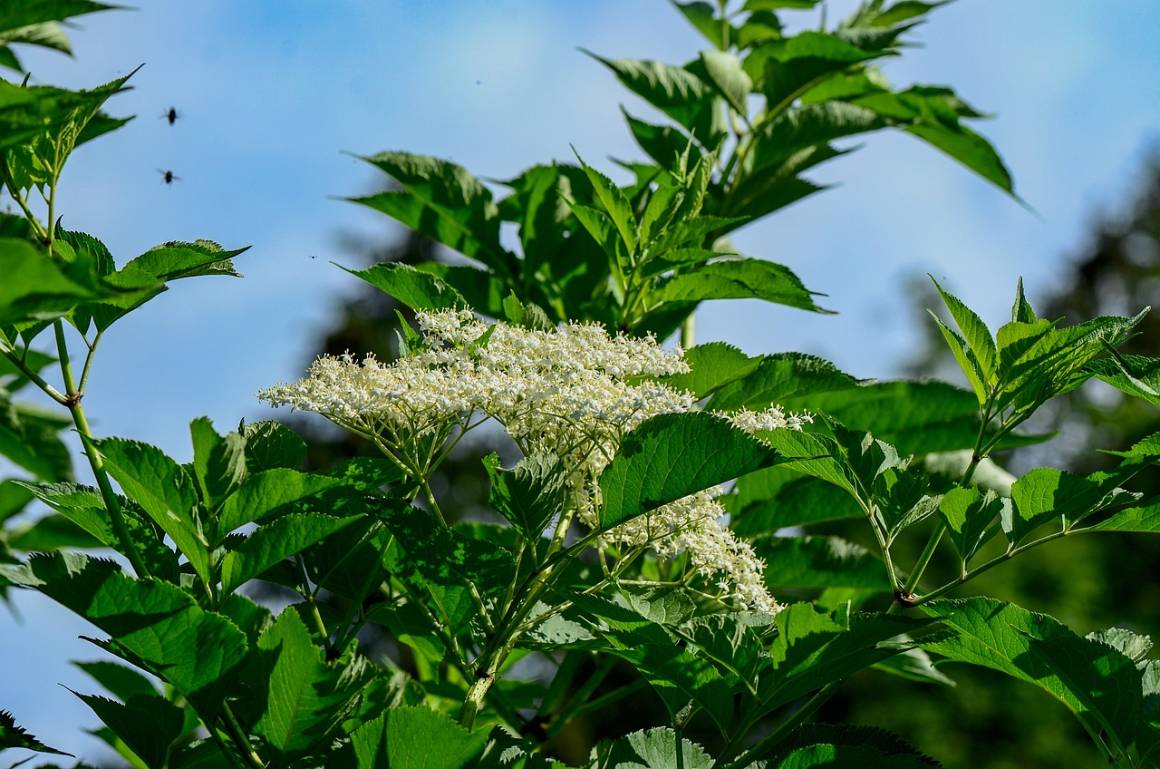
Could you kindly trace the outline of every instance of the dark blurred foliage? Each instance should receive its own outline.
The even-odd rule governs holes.
[[[1035,689],[998,674],[976,668],[944,668],[959,683],[955,690],[906,682],[877,673],[863,674],[846,685],[821,713],[822,720],[878,725],[903,735],[953,769],[968,767],[1082,769],[1102,765],[1090,739],[1066,709]],[[1057,617],[1082,634],[1135,617],[1132,629],[1160,639],[1160,541],[1118,534],[1061,540],[1025,555],[976,579],[963,592],[987,594]],[[1098,215],[1075,255],[1065,261],[1061,277],[1047,295],[1029,296],[1040,316],[1071,323],[1106,314],[1133,314],[1146,305],[1154,308],[1123,352],[1156,355],[1160,348],[1160,156],[1157,152],[1142,169],[1138,190],[1123,210]],[[1017,475],[1037,466],[1051,465],[1086,474],[1111,464],[1099,449],[1119,450],[1160,429],[1160,411],[1142,401],[1125,398],[1103,383],[1091,382],[1086,388],[1049,403],[1028,427],[1030,432],[1057,432],[1051,442],[1007,453],[999,461]],[[945,344],[925,310],[942,306],[927,278],[914,280],[916,319],[925,332],[925,343],[906,368],[905,374],[964,381]],[[952,576],[950,565],[936,562],[929,571],[929,584],[938,584]],[[1160,486],[1160,474],[1135,478],[1135,489]]]
[[[912,682],[871,670],[852,679],[819,713],[822,721],[876,725],[901,734],[952,769],[975,767],[998,769],[1050,766],[1054,769],[1089,769],[1100,761],[1088,738],[1073,716],[1038,690],[982,668],[947,668],[958,684],[954,689]],[[1059,541],[1028,554],[977,579],[963,591],[987,594],[1053,615],[1082,632],[1109,626],[1124,617],[1146,618],[1134,630],[1160,637],[1160,543],[1141,537],[1108,535]],[[1146,169],[1141,190],[1126,211],[1101,216],[1050,296],[1029,296],[1042,317],[1061,318],[1070,323],[1103,314],[1132,314],[1144,305],[1160,306],[1160,158],[1158,154]],[[998,459],[1015,473],[1049,463],[1084,473],[1099,469],[1104,461],[1096,449],[1122,449],[1160,427],[1157,409],[1096,383],[1046,406],[1031,430],[1059,433],[1049,444],[1017,450]],[[360,288],[338,308],[335,320],[309,349],[304,364],[319,354],[371,353],[388,360],[397,353],[398,312],[410,320],[409,311],[370,286]],[[581,760],[596,741],[667,720],[660,703],[644,686],[627,696],[571,721],[552,741],[553,752],[565,759]],[[462,448],[443,467],[435,485],[437,494],[452,501],[444,508],[482,512],[488,490],[479,458],[498,447],[499,435],[486,436]],[[910,287],[925,343],[901,373],[960,381],[960,374],[924,309],[942,306],[926,278]],[[309,415],[293,415],[285,420],[309,440],[311,469],[324,469],[346,458],[375,452],[370,444]],[[430,258],[439,248],[421,235],[397,231],[384,242],[345,235],[339,240],[343,251],[362,263],[385,261],[419,262]],[[620,664],[604,672],[590,659],[582,659],[574,670],[576,684],[598,674],[605,676],[597,692],[619,691],[636,677]],[[1140,326],[1141,333],[1123,351],[1153,355],[1160,349],[1160,314],[1154,312]],[[928,584],[938,584],[951,576],[950,566],[934,560]],[[862,532],[837,524],[832,531],[858,541]],[[365,638],[383,653],[397,651],[386,639]],[[689,737],[712,738],[689,723]],[[534,674],[552,675],[552,666],[538,665]],[[1147,477],[1136,483],[1160,484],[1160,477]],[[529,722],[529,733],[542,727]]]

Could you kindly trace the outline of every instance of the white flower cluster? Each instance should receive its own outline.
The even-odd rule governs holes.
[[[755,412],[743,407],[737,411],[716,413],[731,422],[735,427],[750,433],[786,428],[796,430],[801,430],[804,424],[813,423],[813,415],[804,412],[795,414],[782,411],[779,407],[775,406],[760,412]]]
[[[774,614],[779,608],[764,584],[764,562],[757,556],[749,543],[737,537],[722,521],[727,512],[716,499],[721,489],[709,489],[662,506],[649,514],[622,524],[609,533],[608,539],[632,545],[649,544],[660,557],[670,557],[682,552],[688,553],[691,566],[702,576],[715,583],[724,597],[732,597],[744,608]]]
[[[622,436],[653,415],[695,410],[694,396],[651,379],[689,371],[680,351],[665,350],[652,338],[611,337],[599,325],[571,323],[546,332],[501,323],[485,324],[468,311],[447,310],[416,315],[427,348],[386,365],[370,356],[360,363],[349,356],[318,358],[303,381],[262,390],[259,397],[271,403],[319,413],[340,425],[378,438],[386,445],[401,450],[417,438],[434,438],[437,444],[478,414],[500,422],[524,452],[550,452],[561,459],[580,521],[594,528],[598,522],[600,500],[597,480],[618,449]],[[718,579],[724,593],[747,608],[773,612],[777,607],[762,583],[763,564],[746,542],[737,539],[721,521],[724,511],[708,491],[676,501],[608,532],[606,542],[651,546],[661,556],[687,551],[694,568],[705,577]],[[809,415],[788,415],[775,408],[760,412],[740,411],[721,415],[740,428],[751,432],[779,427],[799,428]]]

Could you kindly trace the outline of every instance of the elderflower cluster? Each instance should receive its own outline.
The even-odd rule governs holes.
[[[697,403],[692,395],[654,380],[658,377],[689,371],[680,351],[665,350],[652,338],[611,337],[599,324],[568,323],[547,332],[500,323],[486,324],[464,309],[419,313],[417,319],[426,347],[387,364],[369,356],[359,363],[351,355],[319,357],[303,380],[266,389],[258,395],[269,403],[319,413],[342,426],[373,437],[392,451],[402,452],[418,440],[437,449],[456,427],[464,430],[476,415],[498,421],[525,453],[546,452],[556,455],[565,471],[572,504],[583,524],[597,528],[601,502],[598,478],[617,452],[623,436],[648,418],[661,414],[694,411]],[[762,582],[763,564],[746,541],[740,540],[721,522],[724,514],[715,490],[692,494],[606,532],[603,542],[648,546],[664,557],[687,551],[693,568],[745,608],[771,612],[778,608]],[[745,410],[719,415],[748,432],[789,427],[797,430],[810,416],[786,414],[776,407],[759,412]]]
[[[813,422],[813,415],[804,412],[795,414],[782,411],[779,407],[774,406],[760,412],[755,412],[743,407],[737,411],[729,412],[715,412],[720,416],[726,419],[739,429],[752,433],[784,428],[796,430],[801,430],[804,424],[809,424]]]
[[[716,499],[722,489],[716,488],[702,491],[662,506],[649,514],[629,521],[613,529],[606,538],[613,541],[631,545],[650,545],[660,557],[671,557],[687,551],[692,568],[707,580],[714,581],[724,597],[732,597],[743,607],[772,614],[780,609],[764,585],[764,562],[757,556],[749,543],[737,537],[723,522],[726,511]]]

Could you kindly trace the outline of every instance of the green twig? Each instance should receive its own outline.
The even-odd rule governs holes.
[[[69,409],[86,455],[110,517],[111,524],[122,550],[139,577],[150,576],[150,572],[127,528],[119,499],[113,489],[104,466],[104,461],[97,447],[81,403],[81,393],[76,389],[71,369],[69,354],[62,321],[58,319],[54,323],[57,351],[66,394],[64,403]]]
[[[233,712],[228,702],[222,701],[221,706],[224,720],[231,738],[243,759],[253,769],[265,769],[265,764],[260,757],[254,750],[246,734]]]
[[[0,353],[14,365],[23,375],[60,405],[68,406],[68,398],[45,380],[29,367],[21,356],[17,355],[14,349],[6,342],[0,339]]]

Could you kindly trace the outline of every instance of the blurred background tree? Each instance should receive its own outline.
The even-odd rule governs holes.
[[[1095,765],[1099,758],[1073,716],[1031,687],[979,668],[948,668],[957,689],[915,683],[874,671],[852,679],[822,710],[819,720],[875,724],[907,736],[917,745],[939,756],[949,769],[984,766],[993,769],[1035,766],[1084,769]],[[1152,618],[1134,631],[1160,635],[1160,542],[1122,535],[1064,540],[990,572],[970,585],[969,591],[988,594],[1051,614],[1083,632],[1108,626],[1126,617]],[[1074,322],[1099,315],[1130,314],[1140,307],[1160,305],[1160,150],[1147,158],[1138,191],[1125,208],[1098,215],[1086,240],[1064,264],[1066,272],[1048,296],[1030,296],[1045,317]],[[1004,463],[1017,473],[1048,463],[1082,473],[1098,470],[1103,460],[1093,449],[1122,449],[1160,428],[1160,416],[1141,401],[1128,399],[1096,382],[1046,407],[1033,431],[1059,433],[1050,443],[1009,451]],[[372,353],[385,360],[396,356],[399,317],[410,319],[409,310],[367,285],[337,307],[333,318],[304,353],[304,364],[321,354]],[[594,742],[662,719],[660,702],[644,687],[573,720],[555,739],[555,750],[565,759],[582,759]],[[898,374],[958,380],[958,369],[925,311],[942,305],[925,276],[914,280],[910,292],[918,323],[926,335],[916,354]],[[422,236],[393,227],[381,240],[340,233],[338,243],[348,263],[417,262],[440,256],[440,247]],[[451,495],[463,508],[483,511],[488,489],[479,459],[493,449],[486,436],[464,446],[442,467],[437,493]],[[350,457],[377,453],[369,444],[308,415],[294,415],[286,421],[309,439],[311,469],[323,469]],[[620,666],[601,671],[585,659],[576,671],[578,680],[603,675],[599,691],[621,691],[635,676]],[[1125,352],[1154,355],[1160,346],[1160,314],[1153,313],[1140,325],[1140,334],[1125,347]],[[931,582],[950,575],[949,565],[933,563]],[[856,528],[835,523],[832,533],[856,538]],[[1150,476],[1135,483],[1160,484],[1160,478]]]

